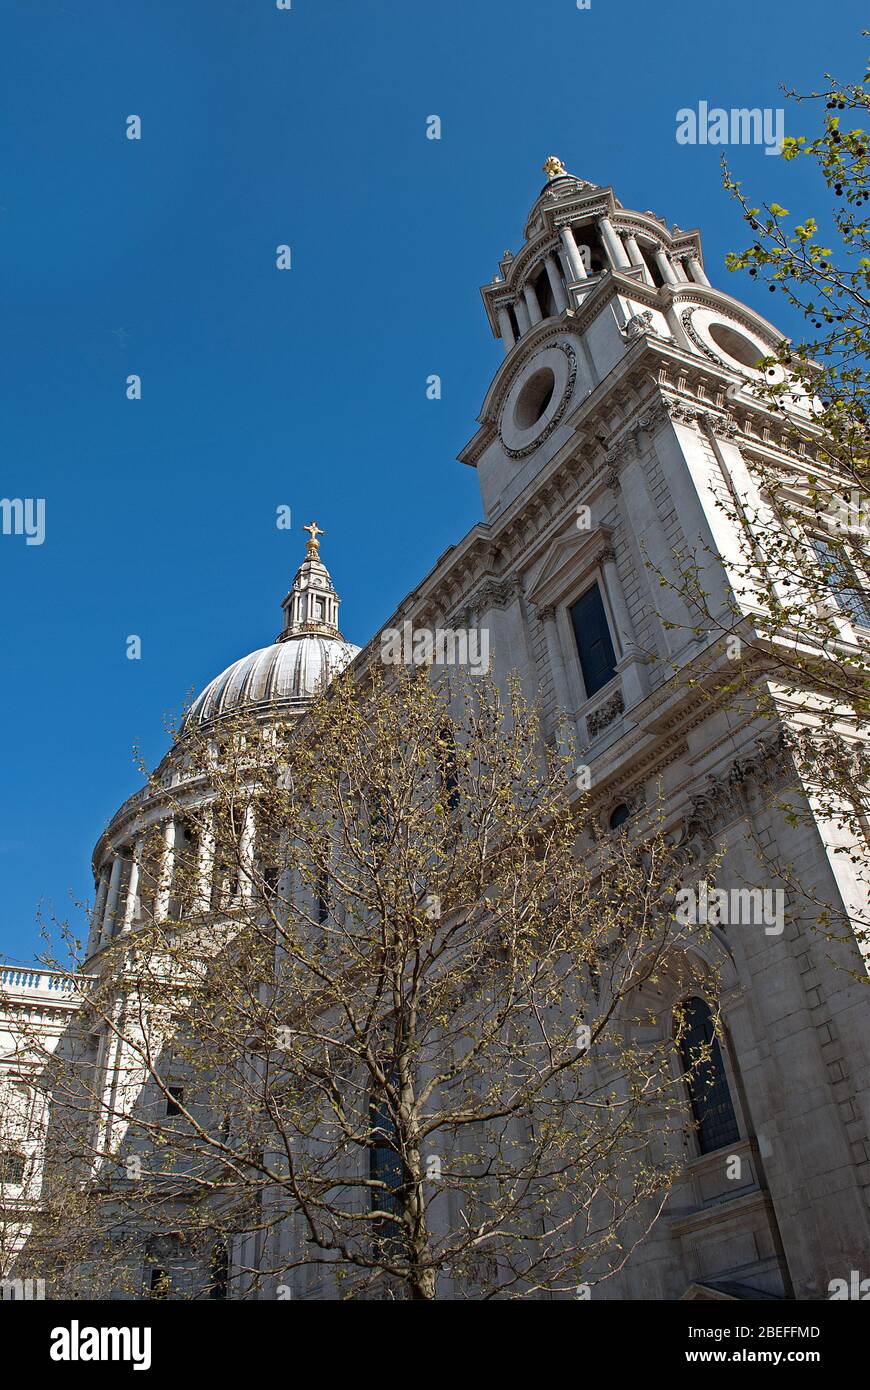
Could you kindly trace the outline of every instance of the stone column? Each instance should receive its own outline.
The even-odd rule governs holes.
[[[211,905],[215,849],[215,836],[213,814],[209,814],[203,825],[201,834],[197,867],[196,887],[194,901],[194,912],[207,912]]]
[[[620,650],[616,668],[621,677],[624,700],[626,711],[639,702],[645,694],[641,675],[642,655],[636,644],[632,622],[624,596],[613,549],[609,548],[602,553],[601,562],[607,593],[617,632],[618,645]]]
[[[525,300],[521,295],[514,303],[514,308],[521,336],[531,328],[531,321]]]
[[[631,264],[642,269],[643,277],[644,281],[650,286],[654,286],[654,282],[644,259],[643,254],[634,236],[629,234],[624,234],[623,238],[624,244],[628,252]]]
[[[545,267],[558,312],[563,312],[567,306],[567,298],[562,277],[555,256],[551,253],[545,257]]]
[[[654,259],[666,284],[674,284],[678,283],[677,277],[669,257],[661,247],[654,248]]]
[[[697,257],[692,255],[687,258],[687,262],[690,273],[694,280],[701,285],[710,286],[710,282],[706,275],[700,262]]]
[[[106,899],[108,892],[108,876],[105,871],[101,870],[98,879],[94,904],[91,915],[87,947],[88,957],[98,948],[105,910]]]
[[[163,826],[164,846],[155,901],[154,917],[156,922],[161,922],[168,918],[175,863],[176,823],[171,817]]]
[[[620,237],[607,216],[598,219],[597,226],[612,266],[616,269],[624,269],[629,267],[630,261]]]
[[[661,640],[668,657],[685,644],[685,628],[691,624],[692,619],[679,593],[673,552],[659,515],[657,503],[646,475],[646,465],[643,456],[647,449],[654,450],[653,440],[643,427],[635,440],[636,447],[627,454],[612,485],[621,497],[620,509],[626,526],[633,532],[645,570],[647,561],[653,568],[653,574],[646,581],[648,602],[655,612],[674,628],[660,626]],[[668,582],[662,586],[659,582],[659,574]]]
[[[286,826],[281,831],[278,842],[278,853],[281,870],[277,880],[273,910],[283,924],[288,920],[290,904],[292,900],[293,888],[293,872],[289,864],[290,832]]]
[[[565,670],[562,648],[557,626],[554,606],[548,606],[537,610],[544,629],[549,664],[552,673],[554,693],[558,714],[571,714],[571,699],[567,676]],[[561,753],[568,752],[565,737],[557,735],[557,741]]]
[[[568,224],[560,228],[560,235],[566,261],[572,281],[585,280],[588,275],[575,240],[572,228]]]
[[[530,321],[533,326],[542,321],[543,317],[534,287],[530,283],[526,283],[523,287],[523,293],[529,313]]]
[[[246,808],[240,840],[239,852],[240,856],[240,875],[239,880],[240,898],[243,903],[249,903],[253,896],[253,882],[252,873],[254,861],[254,852],[256,832],[256,819],[253,805],[249,803]]]
[[[113,859],[104,914],[102,921],[101,941],[110,938],[118,904],[118,895],[123,864],[121,854],[116,854]]]
[[[136,909],[138,901],[141,859],[144,848],[143,840],[138,840],[135,845],[131,861],[130,870],[122,928],[125,932],[130,930],[136,917]]]
[[[507,307],[503,305],[497,309],[497,316],[500,332],[500,336],[505,348],[505,353],[509,352],[514,345],[516,340]]]

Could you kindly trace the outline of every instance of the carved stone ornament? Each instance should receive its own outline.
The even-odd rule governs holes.
[[[662,396],[661,408],[657,408],[654,414],[657,418],[689,424],[696,424],[699,416],[699,409],[696,405],[668,396]]]
[[[756,740],[754,753],[736,759],[724,773],[709,777],[701,790],[693,796],[690,809],[684,817],[680,845],[703,847],[710,845],[717,829],[732,823],[746,813],[748,808],[747,793],[750,784],[758,788],[772,788],[792,779],[795,769],[782,731],[765,738]]]
[[[617,719],[624,711],[624,699],[621,691],[616,691],[609,699],[590,713],[586,720],[589,739],[593,738]]]
[[[692,322],[693,309],[687,308],[681,313],[681,322],[688,337],[702,353],[720,367],[727,367],[725,361],[714,352],[698,333]]]
[[[702,417],[706,425],[717,435],[727,438],[732,439],[740,433],[740,428],[736,419],[730,413],[718,414],[711,412],[705,412]]]
[[[652,326],[653,316],[650,310],[644,310],[629,318],[621,332],[626,339],[633,340],[645,336],[653,331]]]
[[[470,601],[475,610],[482,613],[491,608],[505,609],[511,604],[521,591],[521,584],[518,575],[511,575],[501,580],[492,578],[486,580],[475,593]]]

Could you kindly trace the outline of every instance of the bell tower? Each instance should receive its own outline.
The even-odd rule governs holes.
[[[783,370],[765,365],[785,336],[761,315],[709,281],[699,233],[624,206],[611,189],[573,175],[552,155],[517,251],[505,251],[482,297],[490,328],[505,350],[460,461],[477,469],[485,521],[445,558],[416,603],[441,604],[490,631],[496,676],[516,671],[540,707],[546,737],[572,755],[605,828],[631,834],[655,815],[685,849],[687,881],[706,882],[714,847],[722,851],[715,878],[729,893],[765,894],[791,873],[836,920],[862,920],[857,872],[840,849],[840,830],[818,815],[784,747],[783,727],[813,707],[812,692],[791,693],[765,672],[770,703],[739,702],[728,696],[736,661],[758,656],[764,587],[748,585],[737,517],[748,521],[761,565],[774,552],[772,510],[756,464],[795,488],[817,461],[813,402],[795,378],[774,410],[756,388]],[[649,1001],[657,1027],[670,1028],[669,1010],[686,997],[702,1030],[709,1025],[704,973],[714,964],[723,1034],[719,1081],[729,1101],[727,1130],[690,1139],[685,1180],[670,1202],[668,1219],[633,1258],[617,1296],[651,1298],[818,1297],[828,1280],[860,1265],[870,1237],[868,1130],[853,1123],[859,1103],[869,1115],[865,968],[857,942],[845,939],[836,969],[826,940],[794,910],[771,932],[750,911],[716,933],[708,958],[692,939]],[[836,628],[851,649],[867,641],[860,618],[839,605]],[[739,1158],[740,1182],[731,1179],[730,1157]]]
[[[620,397],[612,429],[598,430],[592,441],[609,448],[628,401],[626,376],[632,362],[646,356],[655,378],[681,390],[694,383],[697,369],[717,382],[704,392],[710,406],[721,408],[761,375],[756,364],[782,340],[782,334],[768,321],[710,283],[704,268],[700,232],[671,226],[653,212],[626,209],[610,187],[599,186],[568,172],[558,158],[550,155],[543,167],[548,178],[530,210],[518,252],[505,251],[494,279],[480,290],[488,320],[506,355],[482,404],[481,428],[459,456],[478,470],[486,519],[493,520],[520,495],[540,469],[559,453],[589,407],[619,389]],[[795,400],[795,408],[806,416],[808,403]],[[660,361],[652,364],[649,348]]]

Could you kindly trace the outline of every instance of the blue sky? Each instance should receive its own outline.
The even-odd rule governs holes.
[[[781,106],[780,81],[808,90],[825,68],[860,76],[862,7],[848,0],[826,10],[795,0],[785,9],[742,0],[718,8],[603,0],[580,12],[574,0],[297,0],[284,12],[270,0],[0,0],[3,36],[0,58],[0,495],[46,499],[46,541],[39,547],[2,535],[2,807],[0,811],[0,952],[25,962],[34,956],[38,904],[63,916],[92,891],[89,852],[110,815],[138,785],[133,743],[153,762],[167,746],[163,718],[234,658],[271,641],[305,538],[297,526],[315,517],[327,532],[322,551],[341,595],[344,635],[363,644],[432,563],[480,517],[475,473],[456,463],[500,357],[477,296],[504,248],[518,249],[526,213],[544,180],[540,164],[553,152],[576,174],[613,187],[624,203],[702,231],[709,277],[788,326],[771,295],[721,269],[725,252],[743,243],[743,224],[721,189],[718,148],[676,144],[675,111],[688,105]],[[746,185],[794,207],[820,207],[819,189],[799,170],[748,146],[731,152]],[[142,375],[142,401],[125,399],[127,374]],[[807,128],[807,109],[787,111],[786,132]],[[293,270],[275,269],[277,245],[292,246]],[[291,506],[296,530],[276,529],[278,506]],[[142,141],[124,138],[129,114],[142,117]],[[426,400],[428,374],[442,376],[442,400]],[[441,116],[442,140],[424,138],[429,114]],[[128,635],[141,636],[142,660],[126,659]]]

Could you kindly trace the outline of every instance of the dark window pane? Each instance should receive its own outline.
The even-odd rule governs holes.
[[[330,884],[329,872],[324,868],[319,871],[317,884],[316,901],[316,917],[318,924],[323,924],[327,921],[329,914]]]
[[[696,1122],[700,1151],[707,1153],[737,1142],[740,1137],[720,1047],[716,1037],[710,1008],[703,999],[694,997],[684,1003],[685,1027],[680,1046],[684,1067],[689,1073],[688,1085],[693,1116]],[[700,1050],[709,1046],[709,1058],[699,1062]]]
[[[23,1184],[26,1160],[23,1155],[13,1152],[0,1152],[0,1184],[19,1185]]]
[[[228,1253],[226,1245],[222,1243],[215,1247],[212,1256],[208,1296],[209,1300],[226,1300],[228,1295],[228,1272],[229,1268]]]
[[[599,588],[596,584],[571,607],[570,612],[587,697],[591,697],[615,676],[615,655]]]
[[[400,1212],[399,1202],[393,1194],[403,1185],[403,1166],[401,1158],[395,1147],[396,1137],[396,1128],[385,1099],[378,1103],[372,1103],[370,1111],[371,1140],[370,1155],[370,1179],[385,1183],[387,1190],[376,1188],[371,1189],[371,1204],[373,1210],[396,1214]]]

